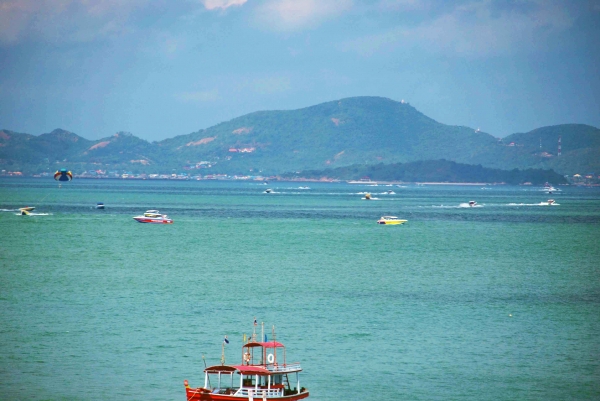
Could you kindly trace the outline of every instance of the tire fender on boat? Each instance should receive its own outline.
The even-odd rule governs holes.
[[[274,356],[271,352],[269,355],[268,353],[267,359],[268,363],[273,363],[274,361]]]

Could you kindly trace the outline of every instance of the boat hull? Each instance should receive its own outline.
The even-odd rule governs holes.
[[[140,217],[133,217],[134,220],[141,223],[164,224],[172,224],[174,220],[170,219],[156,219],[144,217]]]
[[[252,398],[248,396],[239,396],[223,394],[214,394],[203,388],[186,388],[186,396],[188,401],[216,401],[218,400],[223,401],[227,400],[232,401],[243,401],[254,400],[258,401],[267,400],[276,401],[274,400],[285,401],[293,401],[308,398],[310,392],[306,391],[296,394],[279,397],[263,397],[260,391],[254,396]]]
[[[403,224],[407,221],[405,220],[403,221],[380,221],[376,222],[379,224],[386,225],[398,225]]]

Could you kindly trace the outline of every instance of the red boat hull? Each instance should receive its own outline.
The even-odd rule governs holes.
[[[222,394],[216,394],[210,393],[210,391],[203,388],[186,388],[186,395],[188,401],[239,401],[248,401],[250,398],[246,396],[242,397],[238,396]],[[258,401],[266,400],[275,401],[279,400],[282,401],[293,401],[307,398],[309,395],[309,391],[304,391],[303,393],[280,397],[271,397],[263,398],[260,393],[254,396],[253,395],[253,400]]]
[[[162,224],[172,224],[173,222],[173,220],[169,219],[161,219],[141,218],[135,218],[133,219],[141,223],[145,223]]]

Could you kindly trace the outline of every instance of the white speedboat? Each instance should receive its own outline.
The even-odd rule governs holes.
[[[477,205],[477,202],[475,201],[469,201],[469,203],[468,203],[470,207],[473,207]]]
[[[147,210],[143,216],[136,216],[132,218],[141,223],[169,224],[173,224],[173,220],[168,217],[168,216],[164,214],[160,214],[159,210]]]

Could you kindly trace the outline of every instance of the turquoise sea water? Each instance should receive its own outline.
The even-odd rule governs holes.
[[[203,385],[203,354],[208,364],[219,364],[224,334],[232,341],[226,347],[227,363],[240,363],[242,335],[252,331],[253,318],[277,329],[277,339],[286,344],[288,361],[302,362],[301,385],[309,388],[312,400],[600,400],[600,189],[568,188],[550,195],[535,187],[423,186],[368,187],[346,184],[310,183],[311,190],[301,190],[298,183],[269,183],[275,193],[263,194],[267,186],[246,182],[200,182],[77,180],[59,185],[51,179],[1,179],[0,184],[0,298],[0,400],[185,400],[184,378],[193,386]],[[156,208],[175,219],[174,225],[138,224],[130,217]],[[403,226],[376,225],[379,216],[392,214],[410,220]],[[12,209],[26,205],[36,206],[35,212],[48,215],[17,216]],[[379,200],[363,201],[361,192],[370,192]],[[539,205],[552,196],[559,206]],[[96,210],[94,205],[104,201],[107,210]],[[475,199],[481,207],[463,205]]]

